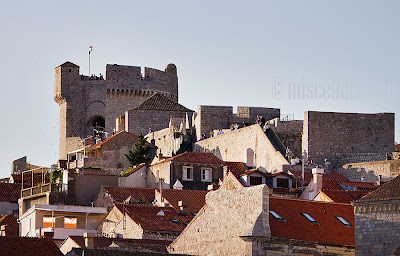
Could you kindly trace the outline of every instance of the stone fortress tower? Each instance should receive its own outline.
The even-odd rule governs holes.
[[[156,92],[158,92],[176,102],[178,101],[178,84],[177,69],[174,64],[168,64],[164,71],[154,69],[145,67],[143,76],[140,67],[107,64],[106,69],[106,79],[85,76],[79,74],[79,66],[69,62],[67,62],[55,68],[55,92],[54,101],[60,105],[59,159],[66,160],[68,152],[75,150],[83,146],[82,139],[88,136],[92,132],[93,126],[103,130],[111,134],[115,127],[115,118],[121,115],[127,110],[134,108],[141,104]]]

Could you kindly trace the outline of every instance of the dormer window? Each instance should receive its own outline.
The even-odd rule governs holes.
[[[180,223],[179,222],[179,221],[175,219],[171,219],[172,222],[176,224]]]
[[[313,224],[319,224],[310,214],[306,213],[301,213],[303,216]]]
[[[182,179],[185,180],[189,181],[193,181],[193,167],[185,166],[183,168],[183,172]]]
[[[279,214],[274,211],[269,211],[270,214],[277,220],[284,221],[284,220]]]
[[[339,220],[344,226],[348,227],[352,227],[351,222],[350,224],[347,220],[340,216],[335,216],[335,218]]]

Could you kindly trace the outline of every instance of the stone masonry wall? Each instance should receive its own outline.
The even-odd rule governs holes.
[[[242,123],[245,122],[249,124],[254,124],[256,119],[257,115],[261,115],[267,120],[280,116],[280,109],[257,107],[237,107],[237,114],[233,114],[233,107],[227,106],[209,106],[199,105],[197,115],[195,121],[197,139],[199,139],[203,133],[209,136],[210,131],[214,130],[223,129],[229,129],[231,124],[238,123],[243,127]]]
[[[91,80],[87,77],[79,74],[79,67],[71,63],[66,63],[56,68],[55,73],[55,81],[54,100],[60,105],[60,159],[66,159],[66,153],[77,148],[70,148],[66,140],[70,137],[79,137],[83,138],[90,134],[93,121],[97,118],[103,118],[105,121],[105,131],[111,133],[115,127],[115,118],[121,115],[127,110],[131,109],[139,105],[154,93],[159,92],[167,96],[176,101],[178,100],[178,81],[175,65],[171,64],[167,66],[166,71],[145,68],[144,77],[140,75],[140,68],[136,67],[113,65],[107,65],[106,72],[108,76],[106,80]]]
[[[237,130],[229,131],[221,135],[217,135],[217,136],[196,142],[193,147],[193,152],[211,152],[224,161],[233,161],[246,162],[246,150],[250,149],[254,151],[254,165],[261,170],[271,172],[282,170],[282,165],[288,164],[288,162],[280,152],[276,151],[258,124],[246,127]]]
[[[144,135],[148,133],[150,127],[154,131],[162,130],[169,127],[170,117],[176,118],[180,118],[182,121],[186,120],[186,112],[170,111],[162,111],[140,110],[129,110],[128,113],[128,131],[137,135],[140,131]]]
[[[274,125],[271,125],[275,132],[278,136],[279,138],[285,146],[285,147],[289,147],[294,154],[295,155],[301,158],[302,152],[302,139],[303,125],[303,121],[301,120],[292,120],[294,121],[282,122],[278,122]]]
[[[324,159],[328,159],[332,163],[348,156],[355,156],[358,154],[372,153],[385,154],[394,150],[394,113],[388,113],[370,114],[348,113],[318,112],[309,111],[305,112],[303,130],[302,149],[307,151],[310,159],[317,163],[323,163]]]
[[[388,202],[383,202],[355,203],[355,255],[394,255],[393,253],[399,245],[400,231],[400,203],[397,201],[392,201]]]
[[[334,170],[334,172],[341,173],[347,178],[352,181],[361,181],[363,176],[364,182],[371,182],[375,183],[379,180],[379,175],[382,175],[382,181],[388,181],[394,178],[400,174],[400,160],[387,160],[389,161],[368,162],[356,163],[352,163],[344,165],[343,164],[343,168],[339,168]]]
[[[232,190],[220,190],[209,192],[206,196],[206,204],[175,241],[168,247],[168,251],[175,254],[204,255],[251,255],[251,244],[243,240],[240,236],[251,236],[270,237],[268,208],[269,206],[268,187],[264,185],[247,188]]]

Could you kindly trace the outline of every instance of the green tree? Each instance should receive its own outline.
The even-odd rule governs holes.
[[[150,159],[146,157],[149,152],[150,152],[151,148],[150,146],[146,145],[147,143],[144,137],[141,132],[140,132],[138,136],[138,141],[135,145],[135,150],[133,151],[129,151],[127,155],[126,153],[125,155],[130,164],[130,168],[137,165],[141,163],[148,163]]]

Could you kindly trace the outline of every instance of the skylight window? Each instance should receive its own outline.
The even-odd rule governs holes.
[[[194,216],[198,215],[196,214],[198,213],[192,213],[194,212],[190,213]]]
[[[310,214],[306,213],[301,213],[302,215],[308,219],[311,223],[315,224],[319,224]]]
[[[190,224],[188,223],[182,223],[186,226],[188,226]]]
[[[344,226],[348,227],[352,227],[351,223],[350,223],[345,219],[344,218],[339,216],[335,216]]]
[[[284,220],[279,214],[274,211],[269,211],[269,212],[275,219],[283,221]]]
[[[172,222],[177,224],[178,222],[179,224],[179,221],[175,219],[171,219]]]

